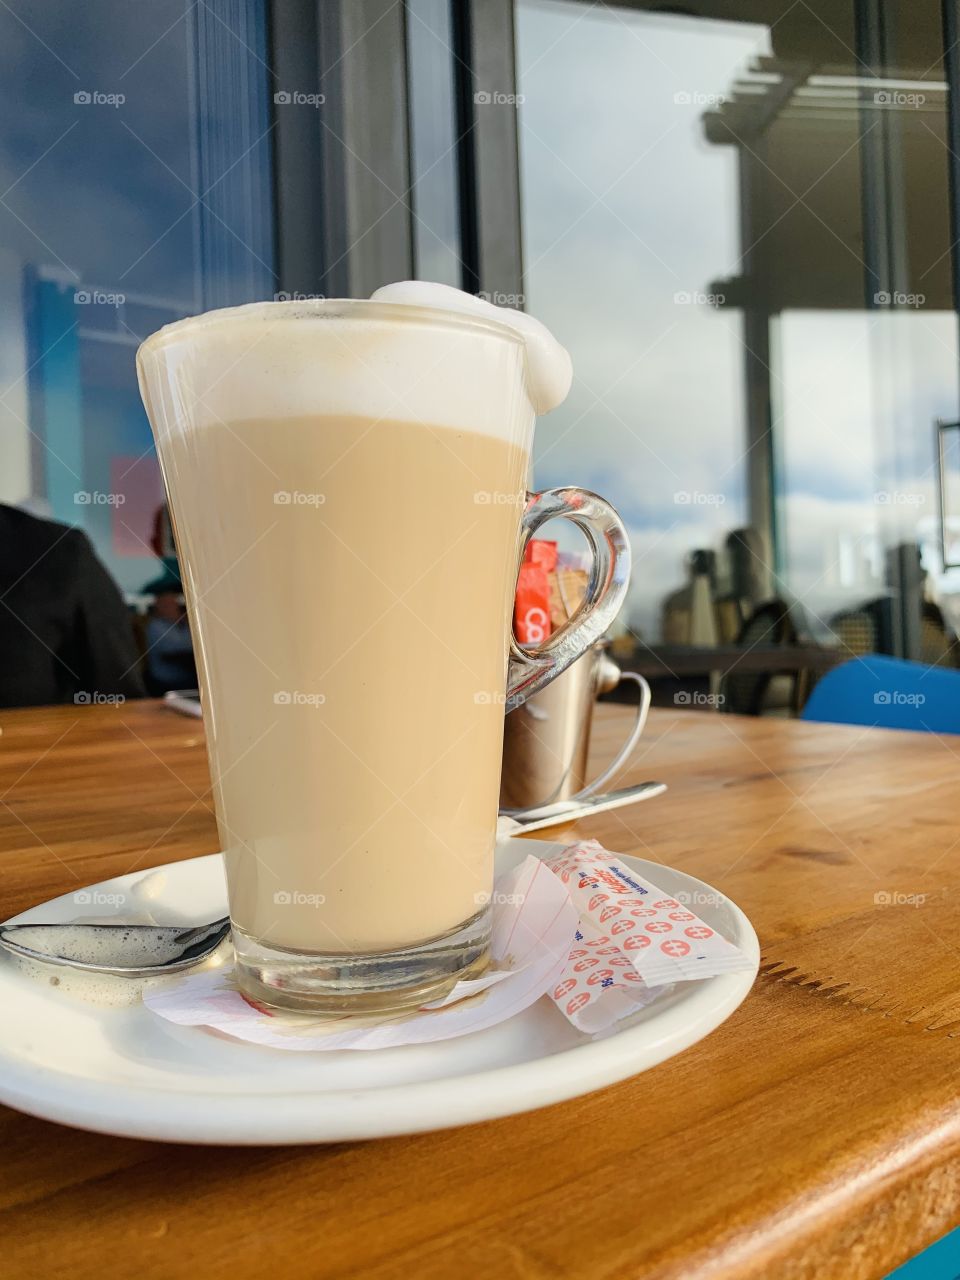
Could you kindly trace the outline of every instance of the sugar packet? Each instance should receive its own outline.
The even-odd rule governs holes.
[[[724,973],[745,972],[755,968],[754,961],[695,915],[690,907],[656,887],[593,840],[571,846],[545,862],[566,887],[580,920],[566,968],[550,994],[555,1004],[579,1029],[594,1034],[604,1031],[660,995],[675,982],[710,978]]]

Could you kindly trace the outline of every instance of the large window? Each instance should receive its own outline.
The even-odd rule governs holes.
[[[1,4],[0,233],[0,497],[84,526],[124,589],[134,594],[155,571],[151,540],[163,495],[132,365],[136,343],[163,322],[200,310],[294,291],[364,294],[388,280],[413,274],[461,284],[540,316],[572,350],[577,378],[569,401],[539,428],[535,482],[590,484],[618,504],[629,526],[637,564],[625,619],[643,643],[732,638],[744,613],[721,613],[719,626],[693,627],[694,575],[719,599],[783,597],[799,627],[822,639],[850,637],[847,614],[871,614],[875,647],[917,653],[921,591],[955,614],[957,569],[944,570],[938,536],[936,422],[959,417],[954,267],[958,235],[947,192],[959,145],[949,131],[949,73],[939,0],[688,1],[679,13],[653,0],[596,6],[577,0],[405,1],[313,0],[152,0],[148,6],[89,0],[79,22],[65,5],[25,6]]]
[[[175,0],[132,5],[122,0],[88,0],[79,8],[58,4],[32,6],[14,0],[0,7],[0,376],[0,499],[85,529],[121,587],[133,594],[158,573],[152,540],[164,493],[136,383],[134,356],[140,340],[164,323],[211,306],[269,297],[274,293],[271,212],[271,133],[264,5],[214,0],[198,6]]]
[[[551,0],[519,0],[518,55],[526,305],[552,327],[574,354],[575,386],[568,403],[539,428],[536,463],[538,485],[578,481],[612,498],[629,524],[636,564],[627,615],[632,629],[649,643],[661,638],[668,599],[684,586],[691,552],[722,547],[725,534],[747,521],[742,320],[735,306],[723,307],[712,285],[738,257],[737,178],[735,154],[707,146],[701,120],[708,105],[718,103],[744,62],[769,50],[767,29],[753,25],[688,19]]]
[[[923,598],[956,615],[957,572],[943,569],[937,503],[936,420],[956,420],[958,357],[953,272],[957,228],[951,224],[948,176],[958,145],[950,135],[942,8],[935,0],[884,0],[877,7],[813,0],[800,5],[692,2],[677,16],[652,3],[594,6],[563,0],[517,0],[525,302],[568,342],[578,375],[571,401],[540,431],[538,482],[585,481],[614,498],[627,518],[637,559],[628,620],[644,642],[682,638],[692,605],[685,564],[710,577],[715,599],[745,580],[732,560],[746,551],[758,570],[754,590],[786,600],[797,628],[819,639],[923,657]]]

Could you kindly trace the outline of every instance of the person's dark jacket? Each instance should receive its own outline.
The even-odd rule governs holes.
[[[115,584],[82,531],[0,504],[0,706],[7,707],[74,702],[93,702],[110,695],[142,696],[144,692],[129,613]]]

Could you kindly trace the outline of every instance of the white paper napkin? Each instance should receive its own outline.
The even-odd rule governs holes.
[[[674,982],[700,979],[753,967],[751,960],[709,927],[688,908],[637,875],[594,841],[571,846],[550,861],[529,856],[520,867],[497,880],[494,893],[490,968],[482,977],[461,982],[442,1000],[406,1016],[386,1021],[354,1016],[322,1019],[264,1011],[249,1004],[237,989],[232,967],[222,966],[147,989],[143,1002],[157,1016],[179,1025],[208,1027],[245,1041],[287,1050],[308,1051],[381,1048],[438,1041],[493,1027],[545,997],[581,1032],[592,1035],[609,1033],[619,1021],[651,1002]]]

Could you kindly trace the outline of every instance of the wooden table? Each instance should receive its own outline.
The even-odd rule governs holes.
[[[0,1231],[3,1275],[88,1278],[305,1277],[630,1280],[637,1277],[781,1280],[881,1277],[960,1219],[960,806],[960,739],[685,712],[654,712],[630,778],[661,777],[672,789],[663,799],[580,823],[576,832],[684,869],[719,886],[741,904],[757,926],[764,954],[761,976],[742,1009],[703,1043],[631,1081],[547,1110],[455,1131],[328,1148],[212,1149],[166,1146],[87,1134],[1,1110]],[[217,848],[200,725],[150,703],[1,714],[2,915],[94,880]],[[597,759],[610,754],[631,710],[604,706],[598,714]]]

